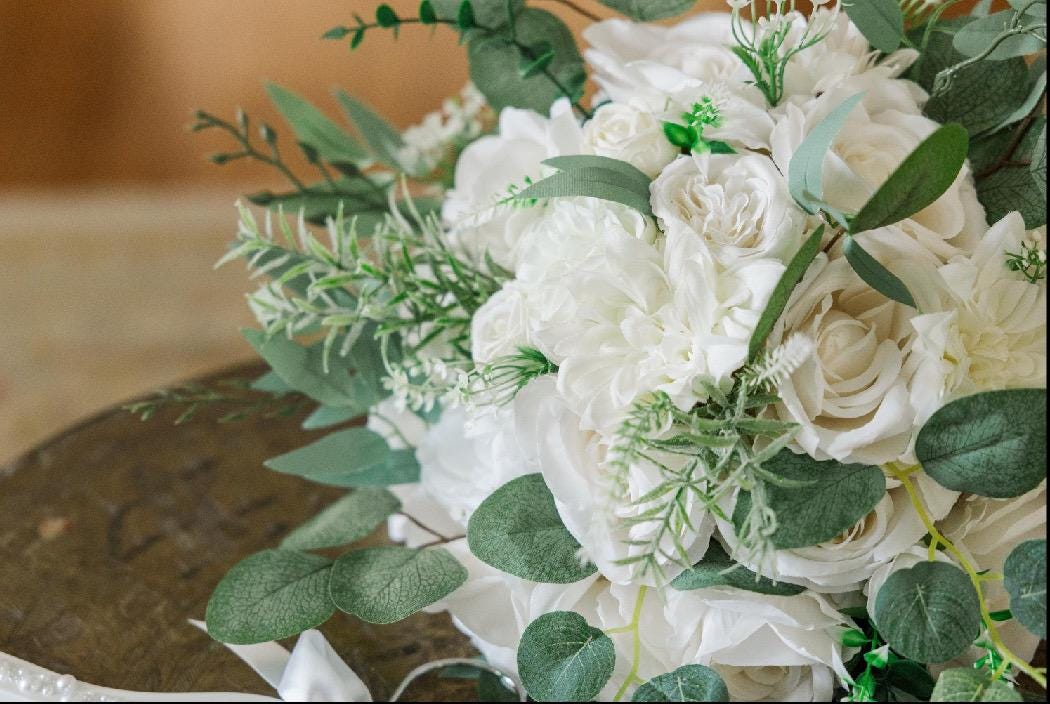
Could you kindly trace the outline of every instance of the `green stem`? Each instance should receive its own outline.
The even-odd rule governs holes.
[[[638,679],[638,671],[640,663],[640,654],[641,646],[639,628],[642,609],[648,587],[643,585],[639,589],[633,612],[631,623],[623,629],[615,629],[611,632],[629,632],[632,636],[632,662],[630,671],[613,698],[614,702],[621,701],[630,685]]]

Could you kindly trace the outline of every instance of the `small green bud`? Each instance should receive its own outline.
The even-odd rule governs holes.
[[[268,144],[272,146],[276,144],[277,140],[277,134],[271,126],[265,123],[259,126],[259,132],[262,139]]]
[[[318,150],[310,144],[304,142],[300,142],[297,144],[310,164],[317,164],[320,159]]]
[[[420,23],[426,25],[430,25],[434,24],[439,20],[433,6],[431,0],[422,0],[418,12]]]
[[[364,26],[360,26],[355,32],[351,40],[350,45],[351,50],[356,49],[360,45],[364,38],[366,33],[366,29]]]
[[[232,158],[230,154],[224,153],[216,153],[208,155],[208,160],[217,165],[223,165],[229,162]]]
[[[663,132],[671,144],[678,147],[686,149],[692,148],[697,136],[695,130],[689,127],[670,122],[663,122]]]
[[[1008,609],[996,611],[990,613],[989,616],[993,621],[1000,622],[1009,620],[1013,618],[1012,612]]]
[[[870,639],[862,632],[856,629],[849,629],[842,634],[841,639],[842,644],[848,647],[861,647],[869,643]]]
[[[457,25],[462,33],[475,27],[476,23],[475,14],[472,5],[471,0],[463,0],[458,9],[457,16]]]
[[[248,131],[249,119],[247,113],[240,107],[238,107],[236,113],[236,121],[243,134]]]
[[[391,28],[400,25],[400,19],[392,7],[386,4],[382,4],[376,8],[376,21],[379,26],[385,28]]]

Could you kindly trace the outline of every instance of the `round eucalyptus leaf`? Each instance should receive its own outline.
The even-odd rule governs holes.
[[[520,641],[517,657],[518,670],[523,685],[531,697],[537,701],[589,701],[595,699],[612,675],[615,663],[615,650],[612,640],[600,630],[589,626],[583,617],[573,612],[557,611],[540,616],[527,627]]]
[[[483,501],[470,518],[467,533],[469,547],[475,556],[493,567],[521,578],[543,583],[571,583],[586,578],[596,571],[595,565],[582,563],[578,556],[580,545],[564,526],[558,513],[551,493],[540,474],[536,473],[516,478],[499,488]]]
[[[467,579],[467,571],[451,554],[442,548],[415,549],[399,546],[384,546],[353,551],[342,555],[333,566],[329,587],[332,601],[340,609],[370,623],[384,624],[399,621],[440,600],[458,588]]]
[[[919,432],[915,452],[926,473],[946,488],[997,498],[1017,497],[1033,489],[1046,477],[1046,389],[1015,389],[980,393],[953,401],[935,412]]]
[[[631,701],[640,702],[729,702],[729,692],[724,682],[715,670],[702,665],[692,664],[678,668],[672,672],[660,675],[641,685],[634,693]]]
[[[281,544],[282,548],[298,550],[312,550],[349,544],[365,537],[371,533],[392,513],[400,507],[400,501],[387,490],[379,487],[362,487],[335,502],[286,536]]]
[[[1010,596],[1010,610],[1017,621],[1039,638],[1046,638],[1046,592],[1047,588],[1046,539],[1026,541],[1015,547],[1004,563],[1004,585]]]
[[[319,625],[331,617],[336,609],[328,595],[328,582],[332,561],[322,556],[290,550],[267,550],[247,557],[230,569],[214,590],[207,606],[205,618],[209,634],[219,641],[234,644],[248,644],[271,641],[292,636]]]
[[[942,672],[936,683],[930,700],[936,702],[1020,702],[1024,699],[1013,687],[1003,680],[991,681],[985,671],[968,668],[952,668]]]
[[[890,575],[877,594],[874,615],[879,631],[894,650],[905,657],[921,662],[934,663],[944,662],[953,658],[965,650],[979,634],[982,625],[978,595],[966,574],[953,565],[941,562],[923,562],[911,568],[899,570]]]

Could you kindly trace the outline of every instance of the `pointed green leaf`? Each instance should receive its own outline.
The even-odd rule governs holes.
[[[307,101],[291,91],[275,84],[269,83],[266,88],[273,103],[288,122],[299,141],[312,147],[325,161],[334,162],[367,163],[367,154],[352,137]]]
[[[971,22],[957,32],[953,40],[953,47],[966,57],[973,57],[981,54],[996,41],[998,37],[1010,28],[1017,14],[1014,10],[1004,10]],[[1045,46],[1045,41],[1035,34],[1025,33],[1011,36],[999,42],[997,47],[984,59],[992,62],[1015,57],[1020,57],[1035,53]],[[1022,26],[1034,24],[1041,21],[1036,16],[1026,14],[1021,22]]]
[[[583,170],[591,168],[612,171],[622,178],[622,183],[640,191],[648,192],[651,180],[646,174],[628,162],[608,157],[593,155],[569,155],[552,157],[541,163],[563,171]]]
[[[1015,389],[980,393],[956,400],[939,409],[926,423],[918,434],[915,452],[926,473],[946,488],[997,498],[1006,498],[1019,496],[1037,487],[1046,477],[1046,389]]]
[[[332,562],[328,558],[290,550],[267,550],[248,557],[235,565],[218,584],[209,601],[205,616],[209,634],[221,642],[236,644],[250,644],[270,641],[292,636],[319,625],[332,616],[335,608],[328,594],[328,581]]]
[[[1026,541],[1015,547],[1006,560],[1004,566],[1004,587],[1010,595],[1010,609],[1014,618],[1032,633],[1045,640],[1047,619],[1046,608],[1047,573],[1046,562],[1046,539]]]
[[[384,624],[402,620],[449,595],[465,582],[468,572],[452,555],[442,548],[415,549],[399,546],[384,546],[353,551],[341,556],[332,567],[330,586],[331,597],[337,607],[369,623]]]
[[[900,45],[904,31],[904,19],[898,0],[850,0],[842,4],[846,13],[871,45],[883,53],[894,52]]]
[[[619,203],[630,207],[647,216],[652,217],[649,189],[650,180],[644,174],[628,164],[603,157],[572,156],[552,159],[547,162],[563,170],[537,182],[516,194],[517,200],[544,199],[558,197],[592,197]]]
[[[730,700],[728,689],[722,679],[716,671],[703,665],[691,664],[678,668],[672,672],[657,676],[639,686],[631,699],[635,702],[726,702]]]
[[[876,597],[874,617],[880,633],[894,651],[908,658],[924,663],[938,663],[947,661],[962,653],[978,637],[982,625],[979,598],[969,578],[963,571],[951,564],[933,561],[920,563],[915,566],[892,573],[880,589]]]
[[[557,511],[553,497],[540,473],[515,478],[488,496],[470,517],[467,533],[468,543],[472,553],[481,560],[498,569],[521,578],[543,583],[571,583],[583,579],[597,571],[594,565],[582,563],[578,555],[580,544],[565,527]]]
[[[612,675],[615,663],[615,650],[612,640],[600,630],[590,626],[582,616],[573,612],[555,611],[541,616],[528,625],[523,634],[518,648],[517,661],[521,681],[531,698],[537,701],[569,702],[594,700]]]
[[[852,236],[847,236],[843,243],[843,253],[853,269],[868,285],[886,297],[914,308],[916,304],[912,296],[903,282],[869,254]]]
[[[789,191],[798,204],[809,213],[817,213],[823,200],[823,165],[824,159],[835,138],[844,125],[849,115],[863,97],[863,94],[857,94],[846,100],[825,117],[821,122],[812,129],[799,146],[791,158],[788,176]]]
[[[850,230],[853,234],[886,226],[907,218],[922,210],[933,203],[953,184],[965,161],[968,152],[969,142],[966,130],[959,124],[948,124],[941,127],[919,144],[881,186],[850,222]]]
[[[391,514],[400,508],[400,503],[396,497],[385,489],[374,487],[363,487],[337,501],[287,535],[281,543],[282,549],[301,550],[313,550],[349,544],[368,536]]]
[[[314,430],[327,428],[347,422],[363,415],[364,411],[352,406],[329,406],[321,405],[310,414],[303,422],[302,427],[306,430]]]
[[[402,170],[398,154],[404,145],[401,135],[384,119],[367,105],[340,89],[335,95],[349,119],[353,122],[378,161],[396,170]]]
[[[407,449],[392,450],[381,436],[364,428],[352,428],[333,433],[307,446],[266,461],[265,466],[275,471],[299,476],[322,484],[345,487],[366,486],[383,486],[415,482],[419,480],[419,466],[413,450]]]
[[[754,329],[749,344],[749,360],[753,362],[763,350],[767,339],[782,314],[795,287],[802,278],[815,257],[819,253],[825,228],[822,224],[810,235],[790,261],[771,294],[768,302]]]

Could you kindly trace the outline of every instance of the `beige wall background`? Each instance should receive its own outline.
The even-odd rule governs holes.
[[[186,128],[197,106],[230,118],[241,105],[256,119],[280,124],[262,89],[266,80],[283,83],[337,114],[329,91],[341,85],[403,127],[415,122],[463,85],[468,74],[462,51],[449,30],[405,27],[400,39],[377,31],[353,54],[344,42],[320,41],[321,33],[336,24],[351,24],[354,12],[371,17],[378,0],[0,0],[0,464],[94,411],[252,355],[236,330],[251,323],[242,299],[248,286],[240,266],[211,270],[234,229],[233,201],[239,193],[281,185],[269,172],[241,163],[217,168],[203,157],[230,145],[217,134],[191,134]],[[560,0],[529,0],[530,4],[557,13],[577,32],[588,22]],[[573,0],[585,12],[606,18],[614,14],[595,0]],[[415,15],[417,0],[388,0],[402,16]],[[723,0],[699,0],[696,11],[725,8]]]

